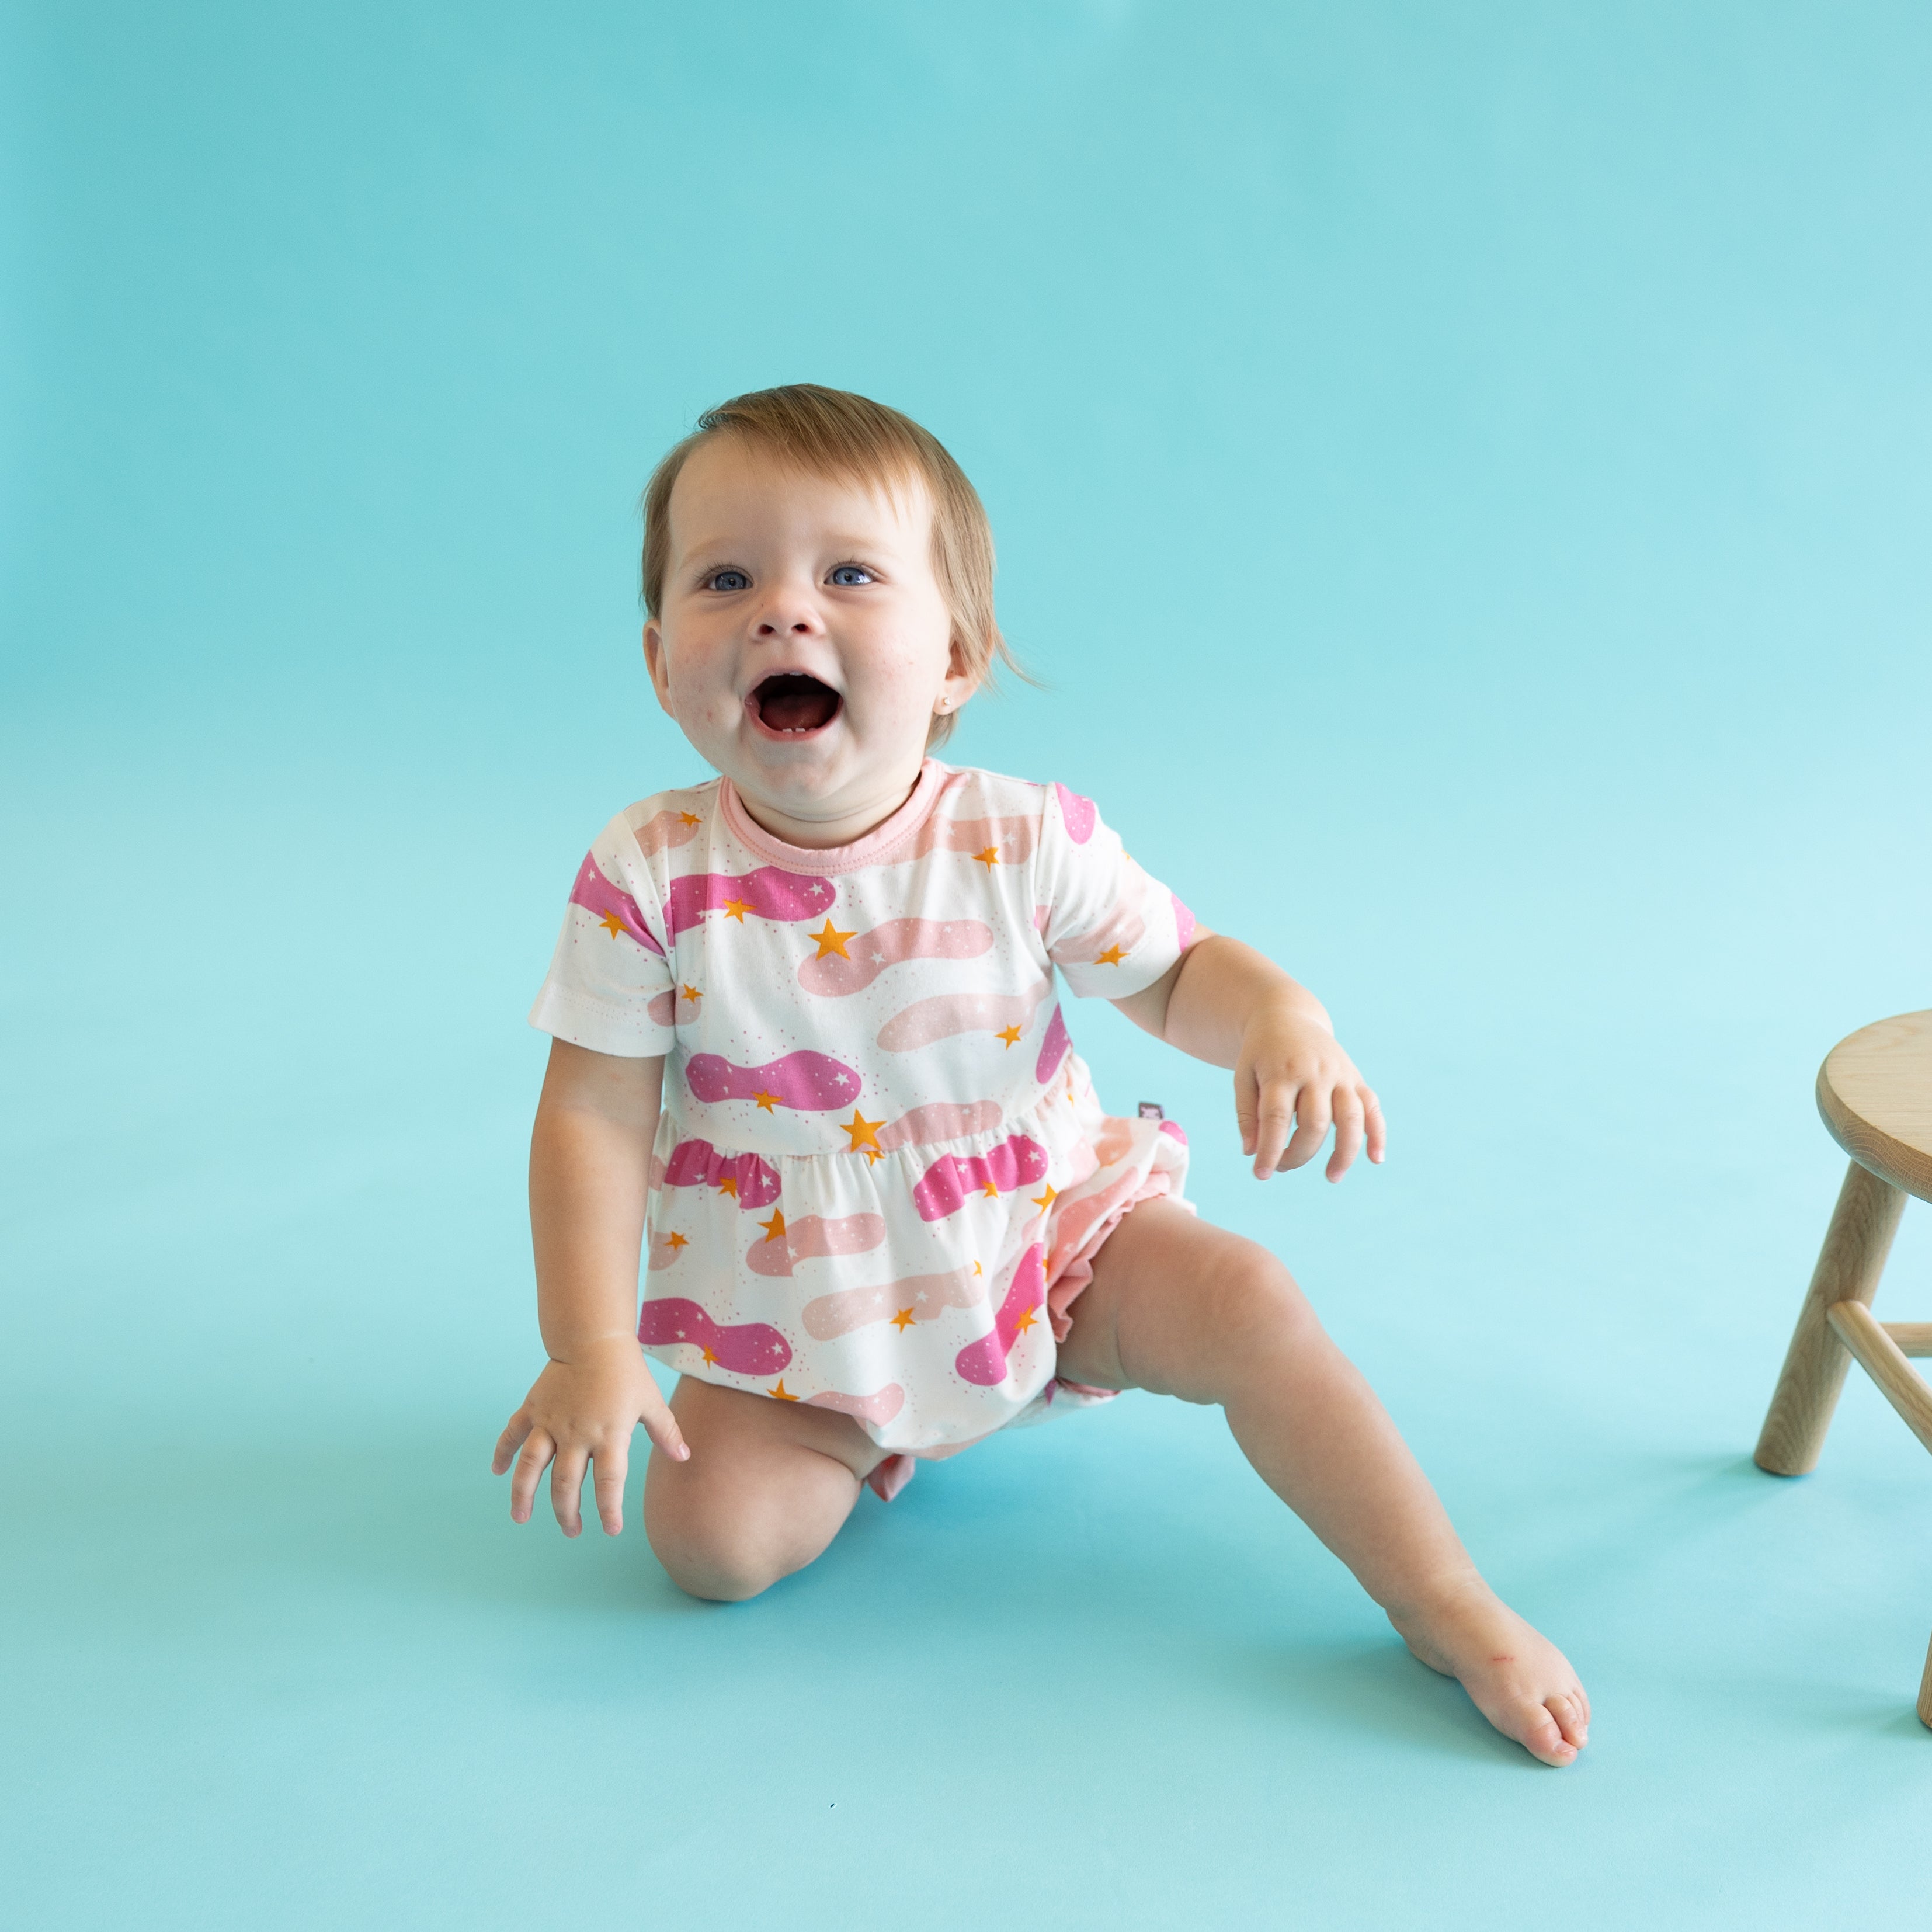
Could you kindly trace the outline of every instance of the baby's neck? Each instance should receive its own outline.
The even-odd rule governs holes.
[[[806,815],[789,812],[733,781],[739,802],[754,822],[784,843],[808,850],[824,850],[854,844],[884,823],[907,803],[918,782],[920,770],[915,770],[910,782],[896,778],[874,794],[857,802],[844,796],[827,802],[822,813],[803,807]]]

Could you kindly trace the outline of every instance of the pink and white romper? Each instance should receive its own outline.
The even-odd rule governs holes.
[[[666,1056],[664,1100],[651,1166],[642,1345],[682,1375],[850,1414],[893,1456],[873,1484],[889,1495],[911,1474],[910,1456],[945,1456],[1006,1424],[1102,1395],[1055,1382],[1055,1349],[1102,1241],[1133,1204],[1181,1192],[1188,1154],[1177,1124],[1106,1114],[1069,1036],[1053,988],[1056,967],[1076,995],[1120,998],[1159,980],[1190,943],[1192,915],[1127,856],[1090,802],[1066,790],[927,760],[905,806],[862,840],[830,850],[789,846],[753,822],[727,779],[657,794],[614,818],[584,860],[531,1024],[561,1040],[618,1057]]]

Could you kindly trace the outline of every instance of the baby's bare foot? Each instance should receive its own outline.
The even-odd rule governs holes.
[[[1546,1764],[1559,1767],[1572,1762],[1587,1741],[1589,1702],[1569,1662],[1558,1649],[1502,1601],[1478,1576],[1450,1581],[1423,1604],[1389,1617],[1414,1655],[1437,1672],[1456,1678],[1491,1725]]]

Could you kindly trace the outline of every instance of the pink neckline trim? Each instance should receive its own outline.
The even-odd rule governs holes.
[[[935,807],[947,769],[930,758],[925,760],[910,794],[894,813],[861,838],[842,846],[808,849],[780,840],[751,818],[728,776],[720,779],[720,796],[724,820],[734,836],[759,855],[788,871],[805,874],[836,874],[872,865],[917,833]]]

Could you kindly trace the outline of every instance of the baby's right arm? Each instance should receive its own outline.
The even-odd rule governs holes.
[[[629,1059],[606,1054],[554,1040],[531,1142],[530,1195],[541,1329],[550,1360],[497,1442],[492,1469],[500,1475],[516,1460],[512,1492],[512,1520],[528,1521],[541,1472],[550,1464],[552,1507],[566,1536],[580,1532],[579,1497],[586,1465],[595,1462],[596,1509],[607,1534],[619,1533],[632,1432],[640,1420],[653,1443],[681,1461],[690,1453],[646,1366],[637,1339],[636,1289],[652,1150],[662,1093],[663,1058]]]

